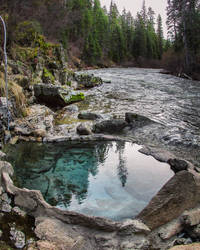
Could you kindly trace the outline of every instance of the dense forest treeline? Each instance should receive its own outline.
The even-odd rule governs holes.
[[[168,0],[168,4],[167,11],[168,19],[167,23],[169,28],[170,40],[165,40],[163,34],[162,19],[160,15],[156,17],[152,7],[147,8],[144,0],[140,13],[139,11],[134,19],[130,12],[125,10],[120,14],[115,3],[112,0],[108,11],[105,7],[102,8],[99,0],[28,0],[0,0],[0,8],[1,14],[6,20],[8,29],[9,47],[12,47],[14,43],[27,43],[26,38],[20,40],[16,31],[31,28],[40,33],[45,35],[48,40],[62,43],[67,53],[69,62],[76,67],[80,65],[87,66],[92,66],[96,65],[100,66],[111,65],[112,63],[123,64],[147,67],[158,67],[158,65],[180,73],[184,72],[188,74],[199,71],[200,51],[200,9],[199,0]]]

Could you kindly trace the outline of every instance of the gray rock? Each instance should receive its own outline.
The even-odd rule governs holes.
[[[92,131],[95,133],[108,133],[113,134],[123,132],[123,130],[128,124],[124,120],[120,119],[114,119],[112,120],[106,120],[95,124],[93,127]]]
[[[14,213],[22,217],[25,217],[26,216],[26,212],[25,212],[18,207],[16,205],[12,210]]]
[[[179,245],[185,245],[193,243],[192,242],[191,238],[176,238],[173,243],[174,246]]]
[[[0,206],[0,210],[7,213],[10,213],[12,209],[11,205],[7,203],[4,201],[3,201]]]
[[[94,113],[79,113],[78,116],[79,119],[90,120],[95,120],[100,119],[103,117],[101,115]]]
[[[84,74],[75,74],[75,79],[78,83],[78,87],[79,89],[84,88],[90,88],[98,86],[102,84],[103,82],[101,78],[100,77],[96,77],[92,75]]]
[[[10,232],[10,236],[11,234],[10,238],[13,242],[13,244],[14,244],[16,248],[21,249],[25,246],[25,234],[21,231],[16,229],[14,225],[12,228],[11,226]]]
[[[150,231],[150,230],[142,221],[138,220],[135,220],[130,219],[126,220],[126,221],[122,223],[122,225],[120,229],[120,233],[126,234],[141,233],[149,233]]]
[[[11,203],[11,198],[7,196],[9,195],[7,193],[3,193],[0,198],[1,198],[1,200],[9,204]]]
[[[100,245],[101,249],[117,249],[118,245],[118,239],[116,239],[116,233],[103,233],[95,235],[95,239],[99,247]]]
[[[143,237],[140,238],[135,240],[132,240],[128,241],[128,240],[121,243],[120,248],[120,249],[125,250],[149,250],[150,248],[150,242],[146,239]]]
[[[191,211],[189,211],[183,212],[185,213],[181,216],[180,220],[181,219],[182,224],[186,225],[188,227],[189,225],[189,227],[198,225],[199,223],[200,225],[200,209],[198,208]]]
[[[75,113],[79,111],[79,109],[77,105],[68,105],[70,106],[66,106],[64,109],[64,111],[70,112],[71,113]]]
[[[49,241],[55,243],[55,245],[59,246],[59,249],[72,249],[73,245],[75,244],[75,240],[69,235],[68,226],[62,222],[55,219],[45,218],[38,218],[36,221],[36,227],[35,232],[38,238],[40,239]]]
[[[86,126],[82,124],[80,124],[77,128],[77,133],[80,135],[88,135],[92,134],[91,130]]]
[[[4,158],[6,155],[4,152],[0,151],[0,159]]]
[[[169,159],[168,162],[171,167],[172,170],[176,173],[183,170],[188,170],[189,166],[189,164],[185,161],[180,159],[176,159],[176,158],[174,159]]]
[[[150,155],[154,157],[156,159],[161,162],[166,162],[170,159],[176,157],[173,154],[167,151],[160,148],[150,147],[146,146],[142,146],[144,147],[138,151],[146,155]]]
[[[14,131],[16,135],[30,136],[31,135],[31,131],[26,128],[17,126],[16,125]]]
[[[135,113],[128,112],[126,113],[125,114],[125,121],[130,124],[132,128],[140,128],[149,124],[154,123],[156,123],[150,119],[146,117]]]

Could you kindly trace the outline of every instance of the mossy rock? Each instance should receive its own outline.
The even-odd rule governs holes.
[[[35,84],[34,87],[34,93],[36,98],[39,103],[45,104],[53,108],[66,106],[67,105],[72,103],[77,102],[84,100],[84,94],[80,92],[70,91],[62,87],[56,86],[54,86],[50,84]]]
[[[53,84],[55,83],[55,78],[51,72],[46,68],[44,68],[43,71],[42,80],[44,83],[48,83]]]
[[[90,88],[98,86],[102,84],[103,82],[101,78],[99,77],[94,77],[93,75],[83,74],[79,74],[81,75],[76,74],[75,76],[75,80],[78,82],[79,88]]]
[[[85,99],[85,97],[83,93],[81,92],[73,91],[69,91],[66,95],[66,92],[61,93],[62,96],[66,104],[70,104],[72,103],[81,101]]]

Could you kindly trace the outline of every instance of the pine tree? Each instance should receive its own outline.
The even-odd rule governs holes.
[[[142,17],[140,13],[137,13],[137,19],[135,21],[135,25],[134,36],[132,50],[133,55],[136,59],[140,56],[144,57],[146,56],[147,48],[147,44],[146,33],[145,24]]]
[[[157,20],[157,30],[158,46],[158,58],[160,59],[162,58],[163,50],[163,32],[162,23],[162,19],[159,13]]]
[[[185,60],[184,65],[185,63],[185,70],[187,73],[191,73],[195,66],[196,57],[195,54],[198,50],[197,40],[199,44],[199,37],[198,32],[194,32],[196,25],[199,25],[199,0],[168,0],[167,15],[168,13],[168,28],[174,41],[175,49],[180,48],[184,49]]]

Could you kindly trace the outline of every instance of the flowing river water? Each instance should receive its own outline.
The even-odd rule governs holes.
[[[167,148],[172,151],[175,151],[178,156],[184,157],[197,165],[200,165],[200,88],[200,82],[189,80],[179,78],[171,75],[161,74],[159,69],[127,68],[111,68],[107,69],[89,70],[80,73],[86,73],[93,74],[100,77],[107,82],[111,81],[111,83],[105,83],[100,87],[91,89],[85,92],[87,97],[85,101],[79,104],[81,109],[89,111],[94,111],[103,114],[106,118],[115,117],[122,118],[126,112],[134,112],[146,116],[156,122],[155,125],[138,131],[134,136],[139,143],[145,143],[159,146]]]

